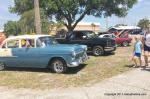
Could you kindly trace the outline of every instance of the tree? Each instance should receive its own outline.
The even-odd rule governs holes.
[[[35,18],[35,23],[34,21],[35,25],[36,33],[39,34],[41,34],[41,22],[40,15],[39,4],[39,0],[34,0],[34,10],[35,16],[34,14]]]
[[[22,33],[28,34],[29,33],[35,33],[35,20],[34,22],[35,19],[34,12],[33,8],[32,10],[27,11],[22,14],[20,19],[19,22],[21,29]],[[45,14],[44,10],[42,9],[40,9],[41,21],[42,32],[45,33],[49,33],[49,29],[51,22],[50,23],[46,15]]]
[[[146,18],[139,20],[138,25],[140,27],[143,29],[148,28],[146,27],[150,24],[150,20],[149,20]]]
[[[20,29],[19,25],[17,21],[8,21],[8,22],[4,24],[4,33],[7,33],[5,34],[6,36],[13,35],[18,35],[20,33]]]
[[[35,32],[34,23],[34,18],[35,20],[34,15],[34,10],[30,10],[28,11],[27,11],[22,14],[20,19],[19,22],[21,30],[21,31],[23,34],[34,33]]]
[[[34,10],[30,10],[25,12],[21,15],[21,18],[17,21],[8,21],[4,26],[4,30],[7,36],[12,35],[24,34],[28,34],[35,33],[34,20],[35,19],[34,14]],[[46,15],[45,14],[43,9],[40,9],[41,18],[42,32],[46,34],[48,34],[50,31],[51,23],[53,22],[49,22],[49,21]]]
[[[120,17],[127,15],[127,11],[138,1],[136,0],[40,0],[40,7],[44,9],[45,10],[48,17],[51,18],[54,16],[55,16],[56,21],[62,21],[65,26],[67,27],[68,31],[72,31],[81,20],[87,15],[91,15],[96,17],[109,16],[113,15],[113,14]],[[19,15],[23,14],[22,13],[31,9],[33,9],[33,0],[14,0],[15,6],[13,7],[11,7],[11,12],[16,13]]]
[[[53,25],[55,25],[56,31],[57,31],[63,27],[63,22],[59,21],[58,21]]]

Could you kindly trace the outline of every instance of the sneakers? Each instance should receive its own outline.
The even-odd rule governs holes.
[[[148,65],[148,63],[145,63],[144,67],[143,65],[142,68],[146,68]]]
[[[148,63],[146,63],[145,66],[148,66]]]
[[[141,66],[133,65],[133,68],[139,68]]]

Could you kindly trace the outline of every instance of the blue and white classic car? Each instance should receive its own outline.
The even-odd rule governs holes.
[[[59,73],[65,73],[69,66],[70,67],[74,67],[78,66],[88,59],[88,57],[86,53],[87,49],[87,46],[85,45],[81,45],[73,44],[75,45],[58,44],[51,36],[47,35],[20,35],[22,36],[18,36],[10,37],[3,41],[2,45],[1,43],[0,54],[0,70],[6,69],[4,68],[7,67],[23,67],[42,68],[49,68],[53,70],[54,72]]]

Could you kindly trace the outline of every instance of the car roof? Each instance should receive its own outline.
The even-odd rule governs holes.
[[[51,35],[20,35],[18,36],[12,36],[7,38],[6,40],[19,39],[33,39],[41,37],[49,36]]]

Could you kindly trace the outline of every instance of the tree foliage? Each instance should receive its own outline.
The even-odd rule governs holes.
[[[72,31],[78,23],[79,22],[87,15],[91,15],[96,17],[109,16],[113,15],[113,14],[117,16],[121,17],[126,15],[128,10],[138,1],[136,0],[40,0],[40,8],[44,9],[44,10],[49,18],[51,18],[54,16],[57,21],[62,21],[65,26],[66,26],[69,31]],[[33,9],[33,0],[14,0],[15,6],[10,8],[10,10],[11,12],[16,13],[19,15],[22,15],[25,11],[29,11],[29,10]]]
[[[8,22],[4,24],[4,33],[7,33],[5,34],[6,36],[13,35],[18,35],[20,33],[20,29],[19,25],[17,21],[8,21]]]
[[[146,27],[150,24],[150,20],[149,20],[146,18],[139,20],[138,25],[140,27],[143,29],[148,28]]]
[[[35,24],[34,21],[35,17],[34,14],[34,10],[32,9],[33,10],[26,11],[22,14],[20,20],[19,21],[21,29],[23,33],[35,33],[35,26],[34,28]],[[50,21],[49,22],[47,15],[46,17],[45,13],[43,9],[40,9],[41,20],[42,32],[45,33],[49,33]]]
[[[7,36],[11,35],[26,34],[30,34],[35,33],[34,20],[35,16],[34,18],[34,10],[30,10],[25,12],[21,15],[21,16],[20,20],[16,21],[8,21],[4,26],[4,30]],[[50,25],[54,23],[50,21],[49,21],[46,15],[45,15],[43,10],[41,8],[41,20],[42,32],[46,34],[47,34],[51,31],[50,30],[49,28],[53,25]]]

